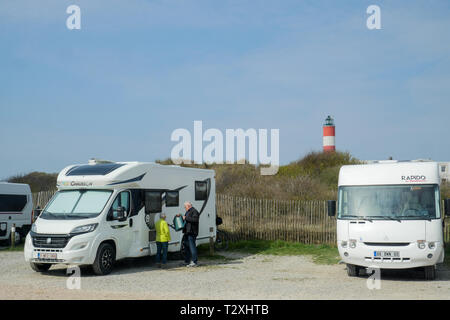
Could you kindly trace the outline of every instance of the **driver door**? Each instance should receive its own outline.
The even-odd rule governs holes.
[[[130,224],[129,218],[131,210],[131,193],[128,191],[121,191],[116,197],[108,213],[107,218],[108,224],[111,229],[110,231],[113,237],[116,241],[117,247],[116,258],[119,259],[128,256],[129,250],[131,246],[132,242],[132,236],[133,236]],[[118,209],[119,207],[123,207],[125,210],[125,217],[121,220],[117,220],[114,210]]]

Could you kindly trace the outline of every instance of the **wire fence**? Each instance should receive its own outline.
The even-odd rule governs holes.
[[[232,240],[281,240],[299,242],[309,244],[330,244],[334,245],[336,242],[336,220],[327,216],[327,201],[319,201],[281,200],[258,199],[242,198],[218,194],[216,203],[217,213],[223,220],[223,224],[221,228],[229,233]]]

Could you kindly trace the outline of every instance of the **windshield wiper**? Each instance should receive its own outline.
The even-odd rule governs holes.
[[[369,216],[371,217],[378,218],[382,218],[396,221],[400,222],[402,221],[398,218],[397,218],[390,216]]]
[[[426,220],[430,221],[433,219],[429,216],[402,216],[402,218],[416,218],[414,219],[409,219],[412,220]]]
[[[365,216],[353,215],[345,215],[341,216],[344,218],[346,217],[350,217],[355,218],[359,220],[366,220],[372,222],[372,221],[369,217]]]

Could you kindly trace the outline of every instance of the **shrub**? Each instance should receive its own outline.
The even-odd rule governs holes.
[[[24,183],[30,185],[31,191],[36,192],[42,191],[51,190],[56,188],[57,173],[50,174],[42,172],[32,172],[27,174],[21,174],[10,177],[7,181],[13,183]]]

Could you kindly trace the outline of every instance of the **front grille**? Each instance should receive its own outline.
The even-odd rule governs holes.
[[[67,244],[70,239],[70,236],[66,235],[38,235],[36,234],[32,236],[33,244],[33,246],[37,248],[64,248]]]
[[[396,262],[410,262],[411,259],[409,258],[391,258],[373,257],[365,257],[366,262],[367,261],[376,262],[391,262],[395,263]]]
[[[63,259],[32,259],[32,262],[37,262],[37,263],[41,262],[54,263],[62,263],[66,261]]]
[[[370,246],[407,246],[411,243],[407,242],[364,242],[365,245]]]

